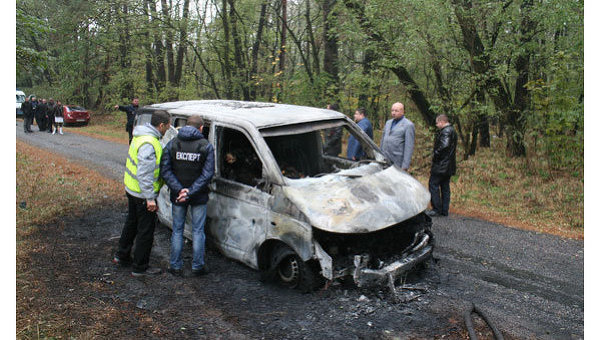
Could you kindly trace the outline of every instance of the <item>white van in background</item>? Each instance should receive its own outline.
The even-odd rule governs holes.
[[[25,101],[25,93],[22,91],[18,89],[16,89],[16,115],[19,116],[23,116],[23,112],[21,108],[22,103]]]

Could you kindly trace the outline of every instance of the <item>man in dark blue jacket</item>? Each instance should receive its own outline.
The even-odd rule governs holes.
[[[347,158],[353,160],[357,161],[362,159],[366,156],[359,141],[351,134],[348,140],[347,153]],[[373,128],[371,123],[366,116],[366,110],[361,107],[356,110],[354,114],[354,119],[358,126],[372,139],[373,137]]]
[[[205,237],[204,228],[206,217],[206,206],[209,190],[208,185],[214,173],[214,148],[204,137],[202,133],[204,122],[200,116],[196,115],[189,118],[186,126],[180,129],[179,134],[167,144],[163,151],[160,172],[170,190],[170,199],[172,203],[172,210],[173,228],[171,242],[170,266],[169,272],[177,276],[182,276],[183,270],[182,250],[183,246],[183,234],[188,207],[191,211],[193,247],[192,276],[199,276],[207,273],[204,257],[205,245]]]
[[[439,130],[434,143],[433,157],[429,182],[429,189],[431,196],[431,202],[433,209],[426,212],[429,216],[448,216],[450,200],[450,179],[456,172],[456,159],[457,133],[449,122],[448,117],[442,114],[436,118],[436,126]]]
[[[131,105],[123,106],[119,105],[115,105],[115,109],[126,112],[127,117],[126,130],[128,132],[129,136],[129,144],[131,144],[133,128],[134,126],[136,113],[139,106],[139,99],[137,98],[133,98],[132,103]]]

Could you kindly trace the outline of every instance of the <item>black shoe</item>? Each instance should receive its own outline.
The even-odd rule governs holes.
[[[149,267],[145,270],[140,272],[136,271],[132,271],[131,274],[134,277],[142,277],[154,275],[157,275],[163,272],[162,271],[160,268],[154,267]]]
[[[178,277],[182,277],[183,275],[183,271],[182,269],[178,269],[168,268],[167,271],[174,276]]]
[[[116,265],[118,265],[122,267],[126,267],[130,266],[132,262],[131,259],[120,259],[119,257],[115,256],[114,257],[112,260],[112,263]]]
[[[206,266],[203,267],[203,268],[196,270],[193,269],[192,272],[192,276],[195,277],[203,276],[207,274],[208,274],[208,270]]]
[[[427,213],[425,214],[431,217],[442,216],[441,214],[434,210],[428,210],[424,213]]]

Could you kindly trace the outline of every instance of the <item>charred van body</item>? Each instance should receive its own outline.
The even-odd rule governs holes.
[[[415,179],[389,162],[374,143],[357,125],[341,113],[329,110],[290,105],[219,100],[215,101],[189,101],[157,104],[141,109],[137,124],[145,123],[153,109],[166,110],[171,116],[172,129],[165,134],[162,143],[166,144],[191,115],[200,114],[205,122],[204,135],[215,147],[216,172],[210,187],[210,197],[207,208],[207,235],[223,254],[262,271],[263,277],[275,279],[286,285],[304,290],[313,289],[325,280],[349,276],[358,286],[377,285],[390,281],[431,257],[433,249],[433,236],[430,230],[432,220],[423,213],[430,199],[428,191]],[[323,136],[330,128],[342,128],[345,139],[351,134],[358,140],[366,154],[366,159],[352,162],[341,155],[331,156],[323,153]],[[172,222],[168,188],[163,187],[158,200],[160,221],[170,227]],[[190,227],[186,224],[185,234],[190,237]]]

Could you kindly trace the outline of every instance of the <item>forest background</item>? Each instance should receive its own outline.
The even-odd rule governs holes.
[[[426,183],[436,115],[443,113],[449,115],[459,135],[459,175],[453,179],[453,204],[463,212],[487,210],[513,224],[526,223],[533,229],[583,239],[584,51],[584,1],[568,0],[253,0],[97,0],[17,0],[16,5],[16,87],[45,98],[59,98],[65,103],[81,105],[98,113],[109,113],[120,119],[111,107],[129,102],[133,96],[141,97],[141,104],[188,99],[232,99],[275,102],[322,107],[331,102],[340,102],[341,111],[351,117],[356,107],[365,107],[374,126],[377,143],[392,102],[401,101],[407,105],[407,116],[417,124],[419,146],[415,155],[413,174]]]

